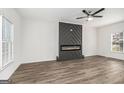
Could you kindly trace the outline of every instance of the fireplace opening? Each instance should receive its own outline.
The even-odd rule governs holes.
[[[81,45],[62,45],[60,46],[61,50],[62,51],[72,51],[81,50]]]

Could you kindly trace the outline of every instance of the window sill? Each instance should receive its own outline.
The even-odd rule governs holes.
[[[0,70],[1,71],[8,67],[8,66],[14,62],[12,59],[11,61],[6,64],[3,66],[2,67]]]

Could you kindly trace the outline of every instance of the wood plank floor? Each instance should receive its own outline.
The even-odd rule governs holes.
[[[46,62],[42,62],[26,64],[22,64],[15,72],[10,78],[11,83],[22,84],[103,84],[124,83],[124,61],[103,57],[97,56],[93,56],[95,57],[88,57],[84,59],[75,60],[65,61],[55,62],[57,61]]]

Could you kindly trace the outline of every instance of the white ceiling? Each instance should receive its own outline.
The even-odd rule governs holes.
[[[98,27],[114,23],[119,22],[124,20],[124,8],[106,8],[104,12],[99,13],[99,15],[103,15],[103,18],[95,18],[94,20],[90,21],[87,22],[86,19],[83,19],[77,20],[76,17],[84,16],[86,15],[81,12],[84,8],[19,8],[15,10],[22,16],[22,17],[30,19],[31,17],[31,19],[46,20],[52,21],[56,20],[59,21],[70,22],[78,24],[84,24],[90,26]],[[89,8],[85,8],[88,10],[92,10],[94,13],[97,9],[98,11],[98,8],[92,8],[94,9]]]

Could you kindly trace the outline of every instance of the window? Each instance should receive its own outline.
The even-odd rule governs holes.
[[[6,18],[2,16],[1,20],[2,19],[1,23],[2,22],[1,26],[2,24],[2,32],[1,30],[2,34],[2,39],[0,40],[2,40],[1,44],[2,42],[1,46],[2,44],[2,64],[1,68],[5,67],[7,65],[13,61],[13,24]]]
[[[124,32],[118,32],[120,33],[116,33],[112,34],[112,48],[111,46],[112,52],[118,52],[123,53],[124,51]]]

